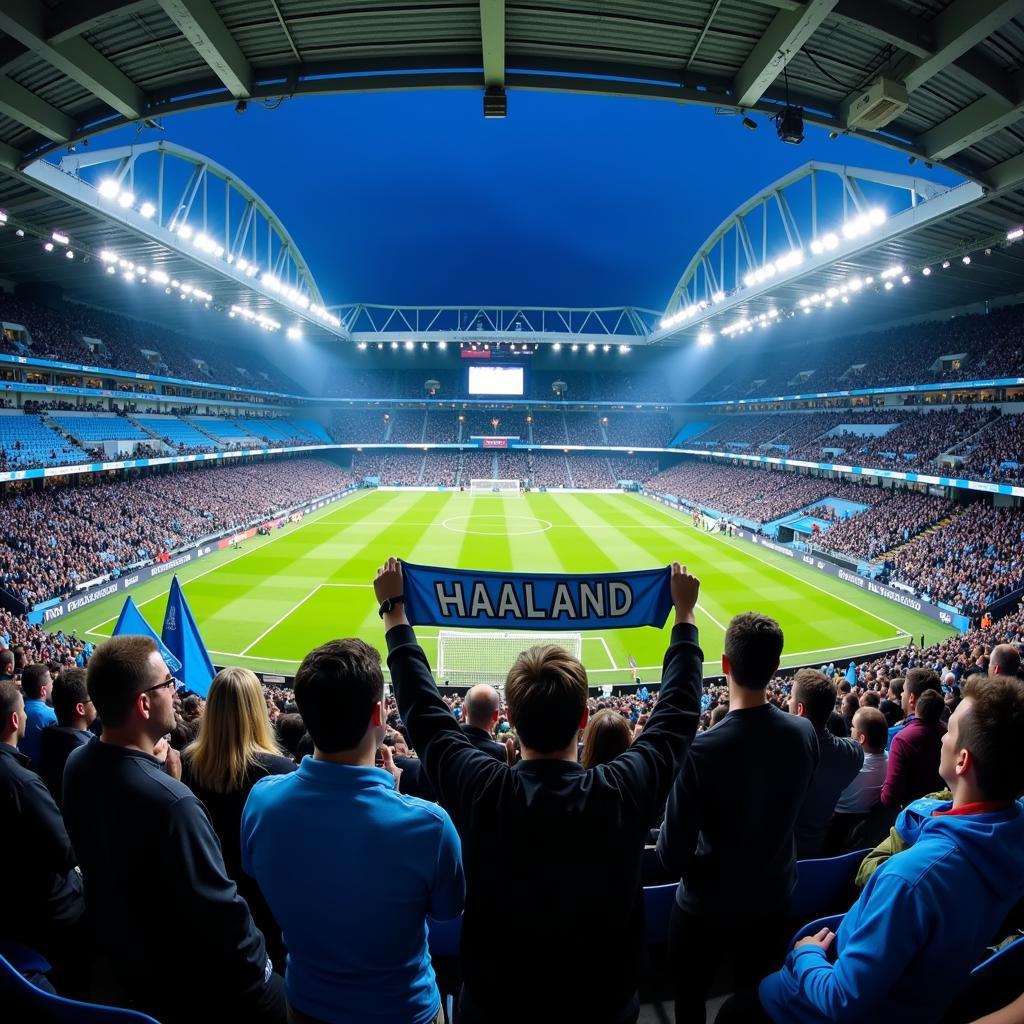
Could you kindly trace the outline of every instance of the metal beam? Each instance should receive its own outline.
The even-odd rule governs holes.
[[[997,96],[986,95],[973,102],[956,114],[923,133],[918,140],[929,161],[941,161],[975,144],[996,131],[1008,127],[1024,117],[1024,100],[1014,103]],[[1024,73],[1019,73],[1014,78],[1024,87]]]
[[[783,11],[777,14],[736,75],[734,89],[738,107],[749,107],[757,102],[789,62],[809,39],[837,4],[838,0],[807,0],[799,10]]]
[[[24,154],[18,150],[4,142],[0,142],[0,169],[4,169],[13,171],[17,169],[24,158]]]
[[[209,0],[160,0],[160,6],[188,40],[233,96],[238,99],[250,97],[253,81],[252,68],[232,35]]]
[[[485,86],[504,87],[505,81],[505,0],[480,0],[480,12],[484,81]]]
[[[46,10],[38,0],[5,0],[0,6],[0,29],[127,118],[136,119],[142,115],[145,105],[144,93],[117,68],[81,37],[74,37],[52,42],[46,37]]]
[[[987,185],[994,191],[1001,192],[1017,186],[1024,181],[1024,154],[1020,154],[993,166],[983,173]]]
[[[71,138],[75,130],[75,125],[73,120],[7,76],[0,76],[0,112],[55,142],[64,142]]]
[[[935,44],[933,54],[913,59],[899,68],[898,73],[910,91],[918,88],[1013,18],[1024,12],[1024,0],[955,0],[931,22]]]

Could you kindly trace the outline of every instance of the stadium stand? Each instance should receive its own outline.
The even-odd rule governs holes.
[[[0,410],[0,446],[3,452],[3,464],[5,469],[23,469],[90,462],[92,460],[86,451],[46,425],[38,417]]]
[[[151,440],[151,436],[124,417],[97,414],[75,415],[57,412],[51,414],[50,418],[67,434],[72,436],[80,442],[99,442],[117,440]]]

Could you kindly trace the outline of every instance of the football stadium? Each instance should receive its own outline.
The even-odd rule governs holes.
[[[0,1021],[166,1024],[586,1024],[887,1022],[1024,1024],[1024,3],[1019,0],[608,0],[352,3],[347,0],[1,0],[0,31],[0,788],[8,900],[0,929]]]

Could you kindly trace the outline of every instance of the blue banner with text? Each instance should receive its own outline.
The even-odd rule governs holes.
[[[592,575],[530,574],[461,570],[403,563],[405,610],[411,624],[450,627],[476,627],[509,630],[589,630],[646,626],[663,627],[672,606],[669,568]]]

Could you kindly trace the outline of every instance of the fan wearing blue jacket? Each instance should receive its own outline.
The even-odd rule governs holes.
[[[782,969],[762,980],[759,989],[761,1019],[799,1024],[823,1022],[934,1021],[958,993],[1012,906],[1024,896],[1024,806],[1015,799],[1024,789],[1024,684],[1012,677],[971,677],[942,741],[940,773],[952,792],[951,802],[925,798],[913,802],[900,814],[896,828],[908,847],[882,864],[872,876],[835,934],[826,929],[797,943]],[[748,1006],[744,1019],[759,1018]]]

